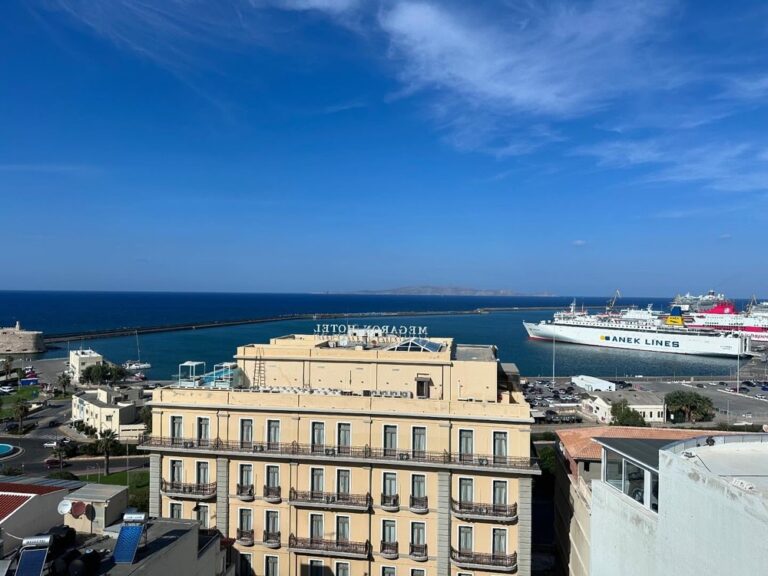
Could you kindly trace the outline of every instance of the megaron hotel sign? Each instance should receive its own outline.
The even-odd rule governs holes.
[[[377,337],[390,336],[413,337],[428,337],[427,326],[387,325],[368,325],[346,324],[317,324],[314,331],[314,335],[325,336],[344,335]]]

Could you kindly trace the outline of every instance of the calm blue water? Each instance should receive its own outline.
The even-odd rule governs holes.
[[[471,310],[481,307],[543,306],[566,306],[573,298],[517,297],[440,297],[332,295],[113,293],[0,292],[0,326],[19,318],[25,326],[50,333],[213,320],[264,317],[296,313]],[[515,311],[478,315],[387,318],[379,320],[351,318],[343,322],[426,325],[431,335],[451,337],[462,343],[496,344],[502,361],[516,363],[524,375],[550,375],[552,370],[552,344],[528,340],[522,325],[523,320],[535,321],[551,318],[553,311]],[[147,375],[156,379],[168,379],[179,370],[177,365],[187,360],[205,361],[210,369],[217,363],[231,360],[238,345],[266,341],[271,337],[292,333],[311,332],[316,322],[292,320],[268,323],[144,335],[140,336],[141,357],[154,365]],[[583,373],[600,376],[700,374],[727,374],[736,362],[730,360],[613,350],[558,344],[555,350],[557,375],[567,375]],[[92,347],[115,363],[136,358],[136,342],[134,337],[85,340],[84,346]],[[622,299],[621,305],[653,303],[658,309],[667,304],[669,299]],[[63,357],[67,352],[65,344],[61,349],[48,351],[43,357]],[[604,305],[606,298],[578,298],[587,304]]]

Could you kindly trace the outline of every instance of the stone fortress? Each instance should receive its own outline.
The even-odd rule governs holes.
[[[42,332],[23,330],[18,320],[14,327],[0,327],[0,354],[26,354],[39,353],[45,351],[45,344]]]

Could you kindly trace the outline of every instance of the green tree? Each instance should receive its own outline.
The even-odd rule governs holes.
[[[611,425],[620,426],[648,427],[648,425],[640,413],[630,407],[628,401],[624,399],[613,403],[611,407],[611,412],[612,418]]]
[[[96,385],[102,384],[108,378],[108,368],[100,364],[85,367],[82,373],[82,378],[84,382]]]
[[[146,406],[141,409],[140,414],[140,419],[145,424],[147,434],[152,432],[152,411],[150,407]]]
[[[61,389],[63,393],[66,393],[67,389],[71,383],[71,376],[65,372],[58,375],[57,380],[57,387]]]
[[[712,419],[715,413],[713,403],[710,398],[696,392],[690,391],[674,391],[665,395],[665,401],[668,411],[675,414],[682,414],[685,422],[707,421]]]
[[[105,461],[105,474],[107,477],[110,473],[110,455],[118,443],[116,433],[110,429],[102,431],[99,435],[99,439],[97,443],[99,451],[104,455]]]
[[[108,368],[109,379],[110,383],[114,385],[116,383],[125,379],[129,372],[123,367],[118,365],[110,365]]]
[[[29,413],[29,408],[25,400],[19,397],[18,396],[15,400],[13,408],[13,417],[18,421],[19,431],[20,434],[23,430],[23,423],[24,419]]]

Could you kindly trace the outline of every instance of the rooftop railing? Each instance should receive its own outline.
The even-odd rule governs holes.
[[[401,464],[409,463],[482,468],[502,470],[522,470],[538,473],[537,460],[533,458],[487,455],[482,454],[450,452],[397,450],[364,446],[342,446],[301,444],[296,442],[288,443],[271,443],[228,441],[213,439],[205,446],[199,445],[196,441],[180,438],[146,436],[140,439],[139,447],[146,450],[157,448],[196,452],[228,452],[240,454],[246,453],[262,456],[317,459],[326,460],[331,459],[348,460],[366,460],[397,461]]]

